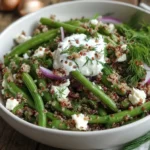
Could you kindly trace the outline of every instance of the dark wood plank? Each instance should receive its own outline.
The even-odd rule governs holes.
[[[0,120],[0,150],[35,150],[37,147],[37,142],[34,141],[24,136],[18,132],[16,131],[11,127],[4,121],[3,121],[1,117]]]
[[[2,29],[4,29],[10,24],[19,18],[19,16],[16,11],[12,11],[14,12],[0,12],[0,32],[4,30]]]
[[[36,150],[63,150],[61,149],[55,148],[47,146],[42,144],[38,144],[38,146]]]
[[[4,30],[7,26],[21,17],[21,15],[20,17],[17,10],[13,10],[15,11],[8,12],[4,12],[0,11],[0,32]],[[44,4],[46,6],[57,3],[67,1],[69,0],[43,0],[45,1],[41,0]]]
[[[0,150],[62,150],[60,149],[51,147],[38,143],[35,141],[28,138],[16,131],[10,126],[0,117]]]

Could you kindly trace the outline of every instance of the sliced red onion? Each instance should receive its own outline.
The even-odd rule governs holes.
[[[63,41],[65,37],[64,32],[64,28],[62,27],[60,27],[61,39],[61,41]]]
[[[44,67],[40,66],[40,70],[42,74],[43,75],[48,78],[56,80],[63,80],[69,78],[67,76],[63,76],[63,77],[56,75],[50,70]]]
[[[147,84],[150,84],[150,79],[148,79]]]
[[[109,23],[118,24],[123,23],[118,19],[113,17],[107,16],[103,17],[99,17],[98,20],[104,23]]]
[[[146,84],[150,84],[150,67],[145,64],[144,63],[144,68],[146,71],[146,75],[145,79],[142,83],[143,85]]]

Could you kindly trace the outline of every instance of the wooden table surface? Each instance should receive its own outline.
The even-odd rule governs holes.
[[[30,139],[24,136],[15,130],[9,125],[0,117],[0,150],[58,150],[58,149],[50,147],[47,146],[36,142],[36,141]],[[19,14],[18,16],[17,11],[12,11],[14,12],[0,12],[0,32],[4,29],[10,24],[14,21],[18,19],[19,18]],[[65,0],[43,0],[46,6],[47,5],[64,1],[67,1]],[[135,0],[124,0],[133,4],[137,4],[137,1]]]

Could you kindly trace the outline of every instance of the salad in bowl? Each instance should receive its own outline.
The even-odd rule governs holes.
[[[82,131],[104,130],[121,126],[128,124],[149,115],[150,107],[150,86],[149,82],[150,60],[150,25],[144,23],[135,28],[132,23],[126,24],[115,18],[107,16],[96,16],[92,18],[87,18],[83,17],[78,19],[74,18],[64,22],[58,21],[53,15],[49,18],[41,18],[40,22],[34,30],[32,36],[27,36],[24,31],[14,38],[16,44],[10,52],[4,56],[4,62],[1,66],[3,80],[2,81],[2,94],[4,98],[6,108],[19,117],[29,122],[43,127],[52,128],[63,130]]]

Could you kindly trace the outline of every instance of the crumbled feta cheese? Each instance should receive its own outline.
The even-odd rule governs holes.
[[[16,78],[17,74],[13,74],[13,79],[16,80]]]
[[[140,89],[133,88],[131,92],[131,94],[129,94],[129,99],[133,105],[140,103],[145,103],[146,99],[146,95],[144,91],[142,90],[138,90]]]
[[[124,54],[120,56],[117,60],[117,62],[122,62],[127,60],[127,58],[126,54]]]
[[[12,110],[20,103],[16,100],[18,99],[10,98],[8,99],[7,99],[6,103],[6,107],[8,110]]]
[[[102,35],[98,34],[98,37],[96,38],[87,38],[87,35],[83,34],[73,34],[73,35],[66,37],[63,41],[59,43],[57,50],[56,49],[53,53],[53,61],[54,59],[53,65],[54,69],[58,69],[60,68],[64,69],[67,75],[69,75],[70,72],[74,70],[79,70],[83,75],[88,76],[95,76],[99,74],[103,68],[103,65],[101,64],[105,63],[104,54],[104,49],[106,44]],[[62,53],[65,51],[71,47],[71,46],[80,47],[80,46],[84,46],[85,47],[84,50],[86,50],[83,55],[80,53],[73,53],[80,57],[75,57],[74,60],[67,58],[72,55],[68,53]],[[87,50],[90,46],[91,50]],[[93,51],[92,49],[93,47]]]
[[[114,24],[111,24],[111,22],[108,26],[109,31],[112,32],[113,32],[115,28]]]
[[[93,25],[97,25],[98,24],[98,20],[97,19],[94,19],[90,20],[90,23]]]
[[[74,120],[76,124],[76,128],[80,130],[87,130],[88,128],[88,122],[89,118],[85,116],[85,115],[81,113],[82,114],[76,114],[72,115],[72,119]]]
[[[24,59],[28,59],[29,57],[27,53],[26,52],[23,56]]]
[[[63,101],[68,101],[68,98],[67,97],[70,92],[69,88],[68,87],[70,84],[70,82],[68,78],[67,82],[64,83],[59,85],[60,86],[53,86],[51,87],[51,91],[54,91],[54,93],[56,96],[58,100],[58,101],[62,102]]]
[[[45,49],[47,49],[43,47],[39,47],[35,52],[33,56],[39,57],[43,57],[45,53]]]
[[[120,47],[124,50],[128,49],[127,48],[127,44],[124,44]]]
[[[25,42],[30,39],[31,39],[31,36],[27,36],[23,34],[20,34],[15,37],[15,41],[19,44],[21,44]]]
[[[24,72],[28,72],[26,73],[30,72],[30,66],[24,63],[21,65],[21,71]]]
[[[2,95],[6,94],[5,93],[3,88],[1,91]]]
[[[5,79],[3,79],[2,83],[2,87],[5,88],[6,88],[7,85]]]

